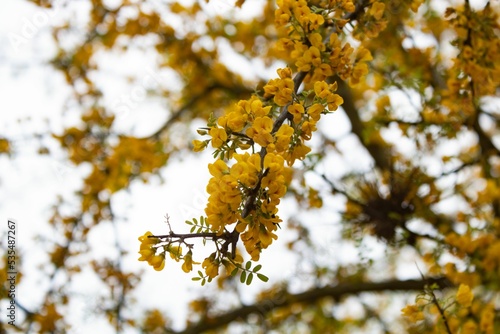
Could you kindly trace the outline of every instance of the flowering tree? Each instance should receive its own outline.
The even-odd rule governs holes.
[[[167,217],[164,231],[145,231],[138,244],[120,252],[140,252],[140,258],[159,272],[169,266],[169,261],[182,261],[182,270],[204,286],[235,295],[228,308],[227,296],[194,299],[183,333],[219,332],[234,325],[262,332],[274,330],[281,332],[497,333],[499,329],[500,233],[500,183],[499,106],[500,50],[498,4],[486,0],[480,3],[407,0],[315,0],[239,1],[223,15],[208,13],[206,2],[170,3],[123,1],[112,5],[100,0],[86,1],[87,23],[69,21],[52,29],[59,49],[51,64],[63,73],[74,94],[72,101],[81,106],[81,125],[53,134],[73,164],[92,167],[82,186],[76,214],[62,214],[63,200],[56,205],[50,223],[60,237],[48,253],[54,276],[63,271],[68,282],[79,273],[78,257],[84,252],[72,245],[85,243],[88,233],[103,221],[114,221],[112,196],[129,188],[132,182],[158,176],[180,152],[211,150],[214,160],[207,166],[211,177],[207,185],[208,200],[202,217],[186,217],[189,233]],[[103,54],[125,53],[136,44],[155,54],[157,70],[169,72],[178,84],[174,87],[156,87],[154,92],[165,104],[166,121],[145,138],[113,131],[114,120],[134,102],[122,100],[110,104],[97,78],[104,68],[100,61]],[[138,273],[122,270],[119,259],[91,261],[94,272],[109,288],[107,319],[118,332],[134,329],[149,333],[172,332],[167,315],[155,308],[129,317],[126,311],[133,302],[129,296],[139,282]],[[44,303],[38,310],[28,310],[19,331],[64,332],[71,328],[62,311],[71,299],[62,282],[58,289],[48,289]],[[293,236],[287,247],[298,256],[299,280],[269,281],[259,260],[262,254],[282,251],[272,243],[286,233]],[[258,71],[248,80],[222,59],[228,46],[249,61],[277,70],[271,78]],[[240,302],[238,281],[249,285],[256,279],[267,283],[251,305]],[[318,223],[329,223],[334,247],[321,248],[313,235]],[[298,216],[287,220],[280,218],[280,203],[285,200],[297,209]],[[337,249],[351,249],[356,260],[340,265]],[[351,126],[336,134],[331,127],[344,114]],[[400,269],[411,264],[420,274],[410,279],[402,277]],[[260,6],[259,16],[243,19],[239,16],[252,6]],[[200,119],[206,124],[193,133],[190,123]],[[42,8],[57,5],[51,1],[31,1]],[[372,248],[383,249],[384,257],[372,258]],[[4,153],[10,152],[8,137],[0,145]]]

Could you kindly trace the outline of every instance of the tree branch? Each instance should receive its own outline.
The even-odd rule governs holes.
[[[262,169],[258,180],[256,186],[252,190],[250,194],[246,200],[243,208],[241,216],[244,220],[250,213],[253,208],[258,192],[261,186],[261,182],[266,173],[263,167],[265,155],[266,155],[267,151],[265,147],[263,147],[260,152],[261,164]],[[286,119],[288,119],[291,115],[288,111],[288,105],[282,107],[280,114],[274,122],[271,134],[273,134],[278,131]],[[309,72],[298,72],[293,79],[294,85],[294,93],[297,93],[300,86],[308,73]],[[237,242],[239,234],[235,228],[232,233],[235,238],[236,242]]]
[[[352,131],[358,138],[361,144],[364,146],[375,161],[375,165],[381,169],[389,169],[391,164],[390,161],[390,155],[386,148],[382,147],[381,145],[365,143],[363,136],[363,131],[365,128],[356,108],[354,104],[354,99],[348,86],[344,81],[339,78],[334,79],[338,82],[338,90],[337,92],[344,100],[342,107],[345,111],[351,123]]]
[[[186,112],[196,103],[203,98],[208,94],[221,86],[214,84],[209,86],[205,90],[194,96],[185,104],[176,111],[172,113],[169,119],[154,133],[147,138],[156,139],[165,131],[177,120]]]
[[[407,292],[424,290],[425,287],[433,284],[437,284],[442,289],[453,286],[445,277],[432,278],[415,280],[390,280],[381,282],[341,283],[336,285],[316,288],[297,294],[289,294],[285,292],[270,300],[264,300],[251,305],[245,305],[241,307],[213,317],[207,317],[199,322],[180,331],[166,330],[171,333],[184,334],[194,334],[216,329],[229,324],[237,320],[243,320],[252,314],[259,314],[263,316],[278,308],[288,306],[294,303],[298,303],[313,304],[326,297],[328,297],[338,300],[347,295],[355,295],[363,293],[372,293],[386,291],[390,291],[394,292],[399,291]]]

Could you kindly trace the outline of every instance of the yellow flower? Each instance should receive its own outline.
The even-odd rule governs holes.
[[[263,96],[268,97],[274,95],[277,93],[279,89],[278,86],[279,79],[272,79],[264,86],[263,90],[264,88],[265,95]]]
[[[283,69],[278,69],[277,72],[281,79],[271,79],[264,87],[264,97],[267,98],[274,95],[274,102],[280,106],[284,106],[292,101],[293,95],[294,83],[291,77],[291,68],[285,68]]]
[[[327,99],[328,109],[334,111],[336,111],[340,105],[342,105],[344,101],[342,97],[340,95],[331,93]]]
[[[241,131],[244,127],[249,117],[245,114],[240,113],[235,111],[231,111],[227,116],[227,122],[226,122],[228,129],[229,127],[232,131],[237,132]]]
[[[488,333],[493,333],[494,327],[494,323],[495,313],[494,308],[492,304],[487,304],[486,306],[481,313],[480,327],[481,331]]]
[[[321,25],[323,25],[325,21],[323,16],[321,15],[312,13],[312,14],[309,15],[309,28],[310,30],[314,30],[318,29]]]
[[[250,109],[254,116],[257,117],[262,117],[268,115],[271,109],[271,106],[263,107],[262,102],[262,101],[258,99],[254,96],[249,102],[250,102]]]
[[[315,68],[314,71],[314,78],[316,82],[318,81],[322,81],[329,77],[333,75],[333,72],[331,66],[328,64],[322,63],[322,64]]]
[[[384,14],[385,4],[380,2],[374,2],[369,11],[369,14],[373,16],[376,20],[380,20]]]
[[[283,9],[279,8],[275,10],[275,22],[277,26],[283,26],[287,24],[289,22],[290,18],[290,14],[284,12]]]
[[[353,85],[355,85],[359,83],[361,78],[366,74],[368,73],[368,67],[366,63],[362,62],[363,63],[356,63],[353,68],[350,83]]]
[[[140,256],[139,261],[145,261],[149,262],[154,256],[156,252],[156,249],[152,247],[160,241],[158,238],[148,238],[153,234],[149,231],[147,231],[144,235],[139,237],[138,239],[141,243],[139,252]]]
[[[404,316],[408,318],[411,322],[415,322],[419,321],[424,320],[424,316],[423,312],[420,311],[417,305],[408,305],[401,310]]]
[[[373,58],[369,50],[362,46],[361,45],[358,49],[356,56],[356,62],[365,61],[369,61],[373,60]]]
[[[322,198],[319,196],[319,192],[316,190],[312,188],[309,188],[308,198],[309,200],[309,207],[314,208],[321,208],[323,204]]]
[[[212,138],[212,146],[215,148],[219,148],[224,144],[227,139],[227,135],[226,131],[222,128],[219,128],[215,127],[210,129],[209,134]]]
[[[273,142],[273,138],[271,133],[273,126],[273,122],[271,118],[266,116],[264,117],[257,117],[254,122],[251,128],[247,129],[246,134],[251,138],[258,144],[263,147],[265,147],[269,144]]]
[[[277,152],[282,152],[288,149],[289,143],[290,145],[291,137],[294,133],[294,129],[287,124],[283,124],[275,134],[275,147]]]
[[[213,278],[217,276],[218,274],[219,267],[219,263],[215,260],[215,256],[213,253],[211,256],[207,258],[203,261],[202,266],[205,270],[205,271],[209,278]]]
[[[280,106],[284,106],[293,100],[293,93],[294,83],[292,79],[288,78],[285,79],[281,80],[278,84],[278,93],[275,95],[274,100],[275,103]]]
[[[321,104],[317,103],[308,108],[307,112],[314,122],[316,122],[320,119],[321,113],[324,111],[325,107]]]
[[[321,56],[320,52],[318,48],[314,46],[311,46],[310,48],[303,53],[301,57],[298,58],[295,64],[296,65],[298,70],[300,71],[307,72],[311,69],[311,65],[316,67],[321,65]]]
[[[165,250],[169,252],[171,258],[178,262],[180,258],[182,255],[182,247],[177,245],[175,246],[171,245]]]
[[[159,242],[159,239],[155,238],[150,238],[148,237],[154,235],[149,231],[147,231],[144,235],[139,237],[138,239],[141,243],[141,245],[144,244],[155,244]]]
[[[212,164],[211,162],[208,166],[208,167],[210,174],[216,178],[221,178],[225,173],[226,175],[229,171],[228,167],[226,164],[223,160],[217,160]]]
[[[468,319],[464,324],[462,328],[462,334],[476,334],[477,332],[477,324],[472,319]]]
[[[141,261],[145,261],[149,262],[150,259],[154,256],[156,251],[154,249],[150,248],[148,249],[144,249],[139,251],[139,254],[142,256],[137,260]]]
[[[301,129],[302,132],[301,132],[300,136],[306,140],[307,140],[311,139],[312,135],[312,134],[316,129],[316,127],[314,123],[312,122],[306,121],[302,124]]]
[[[311,150],[312,149],[305,145],[301,142],[300,142],[294,147],[292,152],[288,154],[286,154],[286,160],[288,165],[291,167],[296,159],[303,160],[307,154],[311,151]]]
[[[294,123],[300,123],[301,120],[304,113],[304,106],[298,103],[294,103],[288,107],[288,111],[292,116],[293,114],[293,119]]]
[[[309,21],[310,9],[307,5],[307,2],[303,1],[297,1],[293,9],[293,13],[297,20],[303,25],[304,25]]]
[[[456,297],[457,302],[464,307],[470,307],[472,303],[473,297],[472,291],[471,290],[469,286],[464,284],[461,284],[457,292]]]
[[[184,262],[182,266],[182,270],[187,273],[193,270],[192,269],[193,264],[199,264],[198,262],[194,262],[192,259],[192,251],[190,250],[184,257]]]
[[[327,98],[331,93],[329,89],[328,84],[324,81],[318,81],[314,83],[314,90],[317,97],[323,99]]]
[[[254,187],[258,180],[258,173],[260,170],[260,155],[254,153],[251,157],[248,153],[243,154],[245,155],[235,154],[234,157],[237,161],[230,169],[230,175],[239,181],[243,184],[249,187]]]
[[[202,151],[206,148],[207,144],[207,142],[206,141],[194,140],[192,142],[193,146],[193,150],[194,152],[198,152]]]
[[[277,235],[267,230],[264,225],[260,225],[259,238],[261,245],[261,247],[265,249],[266,248],[272,243],[273,239],[276,240],[277,240]]]
[[[163,252],[162,254],[156,255],[153,258],[152,256],[151,260],[147,262],[157,271],[161,271],[164,268],[165,264],[165,255]]]
[[[354,3],[350,0],[345,2],[344,1],[343,6],[344,10],[350,13],[354,12],[356,7],[355,7]]]
[[[271,153],[270,153],[265,156],[264,161],[264,168],[268,168],[273,172],[278,172],[282,170],[284,161],[282,156]]]
[[[287,67],[283,68],[281,68],[276,71],[281,79],[291,78],[292,76],[292,72],[291,68]]]

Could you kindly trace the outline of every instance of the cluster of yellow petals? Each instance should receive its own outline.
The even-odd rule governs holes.
[[[225,113],[215,121],[209,122],[208,128],[199,133],[212,137],[205,141],[193,140],[194,151],[201,151],[211,144],[220,158],[209,165],[210,179],[206,189],[209,195],[208,203],[205,209],[207,223],[211,230],[221,235],[227,231],[227,226],[237,223],[235,228],[252,260],[258,260],[262,250],[268,247],[278,237],[275,233],[279,223],[278,206],[287,189],[289,168],[297,159],[302,160],[312,149],[305,144],[316,130],[322,113],[337,110],[344,100],[336,93],[337,84],[324,81],[335,74],[354,83],[358,82],[367,71],[366,61],[372,59],[367,49],[360,48],[356,55],[348,42],[343,45],[336,33],[325,39],[322,28],[327,20],[332,20],[331,10],[342,12],[353,12],[356,6],[348,0],[322,2],[323,10],[319,8],[312,9],[306,0],[277,0],[277,8],[275,12],[275,22],[280,26],[289,26],[288,37],[279,39],[278,47],[292,58],[290,63],[300,72],[307,72],[305,83],[309,84],[309,94],[297,94],[291,67],[277,69],[278,77],[270,80],[263,88],[263,96],[253,95],[249,100],[242,100],[228,108]],[[235,263],[216,252],[202,262],[202,266],[209,278],[217,277],[221,263],[230,269]],[[290,115],[290,122],[276,124],[276,116],[287,110]],[[189,252],[184,258],[183,270],[188,271],[192,269],[191,256]],[[321,206],[321,200],[312,190],[311,197],[316,207]],[[383,14],[383,7],[372,6],[374,17]],[[333,21],[341,28],[345,23],[338,15]],[[261,153],[255,153],[255,144],[262,148]]]
[[[248,136],[256,143],[263,147],[267,146],[274,141],[272,134],[271,134],[273,126],[273,120],[269,117],[265,116],[263,117],[259,117],[255,119],[252,125],[246,132],[247,136]]]
[[[406,306],[401,310],[403,315],[411,322],[414,323],[425,319],[424,313],[422,311],[419,306],[412,304],[414,305],[408,305]]]
[[[456,299],[459,304],[464,307],[469,307],[472,305],[473,295],[471,290],[469,286],[464,284],[461,284],[458,290],[456,295]]]
[[[210,279],[215,278],[219,273],[219,261],[216,257],[216,253],[213,253],[202,262],[202,266],[205,270],[205,272]]]
[[[278,0],[277,5],[278,7],[275,12],[275,21],[277,25],[282,26],[287,24],[293,18],[295,18],[301,26],[314,30],[315,29],[324,23],[324,18],[320,15],[311,12],[306,0]]]
[[[148,231],[137,239],[140,241],[140,249],[139,253],[141,256],[138,261],[146,261],[150,265],[157,271],[161,271],[164,267],[165,263],[165,254],[163,253],[157,255],[157,250],[154,246],[160,242],[160,240],[156,238],[149,238],[153,234],[149,231]]]
[[[337,94],[332,93],[337,90],[337,83],[332,84],[328,85],[325,81],[319,81],[314,83],[314,89],[316,96],[325,101],[328,106],[329,110],[336,111],[340,105],[344,102],[342,97]]]
[[[267,98],[272,96],[275,103],[279,106],[285,106],[293,100],[294,83],[291,77],[291,70],[288,68],[277,71],[280,77],[279,79],[271,79],[268,84],[264,86],[264,97]]]
[[[264,159],[264,169],[267,171],[261,181],[261,188],[265,190],[261,194],[258,208],[255,213],[241,220],[235,228],[241,234],[241,238],[247,251],[255,262],[259,259],[261,250],[267,248],[277,237],[275,233],[278,224],[281,220],[276,216],[281,197],[286,193],[286,188],[287,181],[285,177],[285,161],[282,156],[272,153],[268,153]]]
[[[222,233],[225,226],[234,223],[239,217],[238,210],[240,206],[242,199],[240,191],[238,187],[238,180],[230,174],[229,168],[223,160],[218,160],[213,163],[208,165],[209,171],[212,176],[207,186],[207,192],[210,194],[205,212],[207,215],[207,221],[213,230]]]

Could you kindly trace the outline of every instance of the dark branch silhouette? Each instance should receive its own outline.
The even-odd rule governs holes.
[[[400,291],[407,292],[424,290],[424,287],[436,284],[442,289],[453,286],[445,277],[432,278],[415,280],[391,280],[379,282],[342,283],[335,285],[312,289],[301,293],[291,294],[284,292],[271,300],[263,300],[251,305],[245,305],[222,314],[212,317],[208,316],[199,322],[180,331],[174,331],[168,328],[166,332],[180,334],[192,334],[199,333],[220,328],[233,322],[239,320],[243,320],[252,314],[258,314],[265,315],[280,307],[285,307],[295,303],[313,304],[324,298],[328,297],[337,300],[348,295],[355,295],[363,293],[373,293],[385,291],[390,291],[395,292]]]

